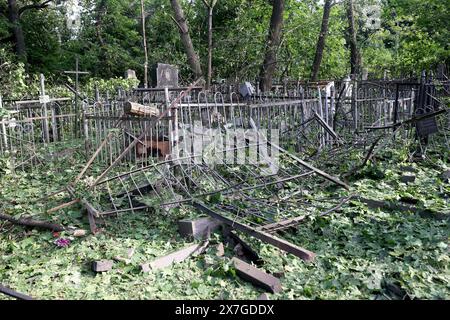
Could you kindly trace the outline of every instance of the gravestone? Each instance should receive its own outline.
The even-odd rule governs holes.
[[[242,96],[244,98],[251,97],[255,92],[255,90],[250,82],[246,82],[242,84],[241,84],[239,88],[239,92]]]
[[[153,65],[151,78],[152,78],[152,87],[163,88],[165,87],[172,88],[178,87],[178,68],[172,65],[160,63]]]
[[[125,79],[134,79],[138,78],[136,76],[136,74],[135,70],[129,69],[125,72]]]
[[[439,130],[437,124],[436,119],[433,115],[433,117],[427,118],[417,122],[416,126],[418,134],[422,137],[426,137],[431,134],[438,132]],[[425,115],[434,111],[431,107],[427,107],[423,108],[419,108],[415,111],[416,116],[421,116]]]

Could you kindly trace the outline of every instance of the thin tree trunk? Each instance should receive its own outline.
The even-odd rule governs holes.
[[[142,31],[143,42],[144,52],[144,59],[145,57],[144,66],[144,88],[148,88],[148,59],[147,42],[145,28],[145,19],[144,4],[144,0],[141,0],[141,11]]]
[[[323,52],[325,47],[326,39],[328,31],[330,11],[331,11],[332,0],[325,0],[321,29],[318,40],[316,48],[315,56],[313,66],[312,68],[311,81],[317,81],[320,68],[323,56]]]
[[[260,75],[260,88],[262,92],[271,90],[273,76],[275,72],[277,63],[277,53],[278,47],[280,43],[283,21],[283,17],[285,1],[283,0],[273,0],[273,6],[267,42],[267,47],[263,64],[261,68]]]
[[[171,4],[174,11],[175,17],[175,21],[178,26],[180,34],[181,40],[183,44],[188,60],[189,65],[194,73],[196,79],[202,76],[202,72],[200,63],[197,55],[194,49],[191,38],[189,34],[189,29],[181,6],[178,0],[171,0]]]
[[[359,74],[360,70],[360,54],[357,45],[356,31],[355,27],[354,14],[353,0],[347,0],[347,8],[348,30],[348,36],[350,48],[351,58],[350,56],[351,71],[351,75],[355,75]]]
[[[211,84],[212,70],[212,26],[213,20],[212,22],[213,13],[213,9],[212,5],[208,7],[208,69],[206,89],[209,89]]]
[[[8,17],[9,21],[12,25],[12,30],[14,38],[15,48],[16,54],[21,60],[26,61],[26,48],[24,36],[22,28],[20,23],[19,16],[19,11],[16,0],[8,0]]]

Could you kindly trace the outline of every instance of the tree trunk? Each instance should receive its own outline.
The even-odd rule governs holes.
[[[261,91],[265,92],[270,90],[272,86],[272,79],[276,69],[277,61],[277,52],[279,44],[280,44],[283,21],[284,6],[285,2],[284,0],[274,0],[267,42],[267,47],[263,64],[261,68],[260,75],[260,87]]]
[[[213,20],[212,22],[213,13],[213,9],[212,5],[208,7],[208,68],[207,73],[208,71],[207,78],[206,89],[210,90],[209,89],[211,84],[212,70],[212,26]]]
[[[202,76],[202,72],[200,63],[197,55],[194,49],[191,38],[189,34],[188,26],[185,18],[184,13],[178,0],[171,0],[171,4],[174,11],[175,17],[175,21],[177,24],[179,29],[181,40],[185,49],[188,60],[190,67],[194,73],[196,79]]]
[[[8,17],[9,21],[12,25],[12,32],[14,37],[15,49],[17,55],[21,60],[26,61],[26,48],[24,36],[22,28],[19,19],[19,15],[18,8],[16,0],[8,0]]]
[[[356,31],[355,26],[354,15],[353,0],[347,0],[347,8],[348,30],[348,38],[350,47],[351,55],[350,61],[351,67],[351,75],[355,75],[359,74],[360,70],[360,54],[357,45]]]
[[[148,88],[148,59],[147,42],[145,28],[145,19],[144,4],[144,0],[141,0],[141,13],[142,33],[143,40],[144,54],[144,88]]]
[[[331,9],[332,1],[330,0],[325,0],[321,29],[318,40],[316,48],[315,56],[313,66],[312,68],[311,81],[317,81],[324,50],[328,31],[329,19]]]

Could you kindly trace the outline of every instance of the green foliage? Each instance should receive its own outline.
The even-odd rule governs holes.
[[[432,169],[426,164],[411,164],[417,172],[415,184],[405,184],[398,181],[403,172],[399,168],[405,165],[403,151],[387,150],[391,154],[389,159],[366,169],[369,174],[352,184],[350,193],[358,192],[363,197],[394,202],[410,199],[418,200],[417,205],[440,214],[424,216],[405,211],[371,209],[361,202],[354,200],[340,211],[326,216],[309,218],[294,231],[282,234],[286,239],[318,254],[314,263],[306,263],[271,246],[244,235],[244,240],[259,252],[265,262],[264,269],[270,272],[283,272],[282,282],[283,292],[271,296],[272,299],[448,299],[450,295],[448,283],[449,264],[448,247],[448,205],[442,194],[450,194],[450,186],[438,178],[446,165],[438,160]],[[177,232],[177,220],[197,215],[190,206],[184,206],[168,215],[154,211],[124,214],[117,218],[97,221],[105,230],[99,235],[76,238],[64,233],[60,235],[71,240],[70,247],[57,248],[51,232],[23,229],[0,221],[0,283],[38,298],[51,299],[248,299],[259,297],[261,291],[237,277],[229,259],[233,254],[232,249],[226,248],[224,258],[217,257],[215,245],[223,240],[219,233],[212,233],[209,247],[203,255],[190,258],[165,269],[142,273],[139,265],[187,246],[187,242]],[[62,194],[37,202],[43,195],[59,189],[74,179],[86,160],[81,157],[69,157],[53,164],[47,169],[35,172],[0,175],[0,200],[2,212],[18,217],[32,215],[37,219],[48,220],[85,229],[89,228],[86,216],[82,212],[79,204],[49,215],[48,209],[69,200]],[[116,262],[111,272],[96,275],[89,269],[92,260],[113,259],[117,256],[125,257],[132,247],[135,252],[128,262]],[[317,195],[336,195],[336,191],[319,190]],[[86,186],[76,191],[86,196]],[[384,176],[381,181],[377,175],[380,170]],[[0,164],[3,169],[6,161],[1,160]]]
[[[27,64],[23,66],[17,65],[15,57],[8,56],[13,74],[4,71],[2,65],[0,72],[14,79],[20,86],[25,68],[30,73],[57,74],[63,70],[73,69],[75,56],[80,56],[80,65],[95,77],[104,78],[114,78],[122,75],[126,69],[136,69],[139,80],[143,78],[144,53],[141,32],[140,3],[120,0],[82,0],[81,27],[77,34],[71,33],[66,24],[65,8],[37,10],[27,10],[21,17],[20,21],[24,34],[27,50]],[[385,70],[390,70],[393,77],[403,74],[417,73],[423,69],[435,67],[440,62],[448,62],[449,55],[447,22],[450,18],[448,2],[439,0],[424,1],[418,0],[407,1],[399,0],[380,1],[372,0],[356,1],[355,19],[357,23],[358,41],[362,56],[363,64],[373,76],[381,77]],[[213,14],[213,77],[218,80],[223,78],[232,80],[257,79],[263,58],[271,10],[270,2],[263,0],[229,0],[217,2]],[[309,78],[323,12],[322,4],[315,0],[286,2],[282,42],[278,51],[277,80]],[[181,80],[188,83],[192,78],[176,24],[172,20],[173,11],[167,0],[145,0],[147,42],[149,66],[161,62],[179,65]],[[349,72],[349,49],[347,45],[347,19],[343,2],[339,2],[332,7],[329,22],[329,30],[319,78],[341,78]],[[207,59],[207,9],[202,1],[180,0],[184,8],[194,46],[206,71]],[[364,8],[373,4],[381,6],[381,23],[379,28],[368,28]],[[8,20],[0,14],[0,39],[12,36]],[[4,58],[5,52],[12,53],[14,41],[0,41],[0,58]],[[18,0],[19,7],[26,4],[26,0]]]
[[[89,96],[94,96],[96,87],[102,93],[109,91],[114,92],[120,88],[127,91],[137,87],[139,83],[139,79],[125,79],[118,77],[108,79],[94,78],[90,78],[84,85],[82,91],[86,93]]]

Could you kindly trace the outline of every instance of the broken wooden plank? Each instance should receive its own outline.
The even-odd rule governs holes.
[[[178,221],[178,229],[180,234],[185,237],[192,237],[196,239],[204,237],[207,232],[208,226],[212,232],[213,231],[218,228],[221,224],[221,222],[210,217],[204,217],[196,219],[184,219]]]
[[[159,116],[160,113],[157,107],[144,105],[138,103],[127,101],[129,102],[125,102],[124,107],[124,112],[128,114],[131,114],[141,116],[150,116],[148,117],[155,116]]]
[[[226,224],[232,228],[242,232],[244,232],[254,237],[270,244],[282,250],[292,254],[306,261],[312,261],[316,255],[313,252],[297,246],[283,239],[274,236],[268,233],[260,231],[256,229],[223,216],[198,201],[194,201],[193,206],[201,210],[209,215],[214,218],[221,221]]]
[[[238,258],[234,257],[231,261],[236,271],[237,275],[245,280],[250,282],[256,286],[260,287],[272,293],[277,293],[282,291],[281,283],[279,279],[253,266]]]
[[[143,272],[149,272],[152,270],[156,270],[170,266],[174,263],[178,263],[183,261],[189,257],[198,255],[204,252],[209,244],[209,241],[206,241],[200,244],[194,244],[180,250],[174,252],[166,256],[162,257],[156,259],[151,262],[142,264],[141,268]]]
[[[0,293],[2,293],[8,296],[21,300],[33,300],[33,298],[29,296],[18,292],[0,284]]]
[[[64,208],[68,207],[72,205],[80,202],[80,199],[76,199],[72,200],[63,204],[59,205],[48,210],[47,213],[52,213]]]

